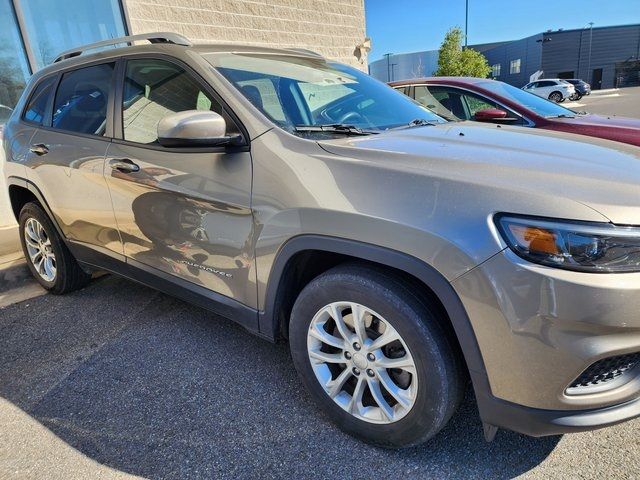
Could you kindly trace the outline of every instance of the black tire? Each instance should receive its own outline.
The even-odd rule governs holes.
[[[67,248],[47,214],[38,203],[31,202],[24,205],[20,212],[19,219],[19,231],[21,243],[28,267],[34,277],[45,289],[54,294],[64,294],[82,288],[90,281],[91,275],[83,270]],[[25,239],[25,225],[30,218],[37,220],[43,228],[51,244],[51,249],[55,257],[56,272],[52,281],[48,281],[39,274],[30,258]]]
[[[289,339],[293,361],[301,380],[319,405],[342,430],[371,444],[389,448],[404,448],[422,443],[437,434],[447,423],[461,402],[465,384],[463,361],[459,357],[457,348],[441,323],[443,319],[436,308],[419,299],[403,281],[375,268],[358,264],[351,264],[336,267],[314,279],[303,290],[295,302],[290,321]],[[392,325],[400,335],[410,351],[416,366],[418,386],[414,404],[405,416],[392,423],[380,424],[367,422],[350,414],[331,399],[317,379],[312,367],[307,348],[307,336],[311,322],[316,313],[326,306],[336,301],[351,301],[372,309]]]
[[[556,103],[560,103],[565,100],[561,92],[557,91],[554,91],[549,95],[548,99]]]

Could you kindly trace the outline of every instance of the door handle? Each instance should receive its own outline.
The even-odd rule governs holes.
[[[132,173],[140,171],[140,167],[132,161],[128,159],[113,159],[108,163],[113,170],[117,170],[123,173]]]
[[[30,151],[35,154],[39,156],[41,156],[46,155],[49,151],[48,146],[44,144],[34,144],[30,146]]]

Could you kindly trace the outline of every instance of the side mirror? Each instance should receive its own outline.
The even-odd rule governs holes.
[[[477,111],[474,116],[473,119],[480,122],[503,121],[511,121],[516,120],[511,118],[507,118],[507,112],[503,110],[495,108],[490,108]]]
[[[158,142],[162,145],[168,147],[210,147],[228,144],[237,137],[226,136],[226,123],[223,117],[217,113],[212,111],[189,110],[168,115],[162,118],[157,126]]]

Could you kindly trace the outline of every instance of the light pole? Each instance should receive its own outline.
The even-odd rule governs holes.
[[[588,67],[587,74],[591,76],[591,62],[592,48],[593,28],[594,22],[589,22],[590,30],[589,50],[588,59]]]
[[[469,0],[466,0],[465,3],[465,41],[464,45],[466,49],[468,42],[468,24],[469,4]]]
[[[390,61],[390,56],[393,54],[391,53],[387,53],[383,55],[386,57],[387,61],[387,81],[390,82],[391,80]]]

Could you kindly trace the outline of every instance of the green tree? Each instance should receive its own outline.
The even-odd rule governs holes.
[[[462,46],[464,35],[460,28],[454,27],[449,30],[446,35],[439,51],[438,66],[435,76],[464,76],[486,78],[491,71],[487,61],[483,54],[470,48],[463,49]]]

